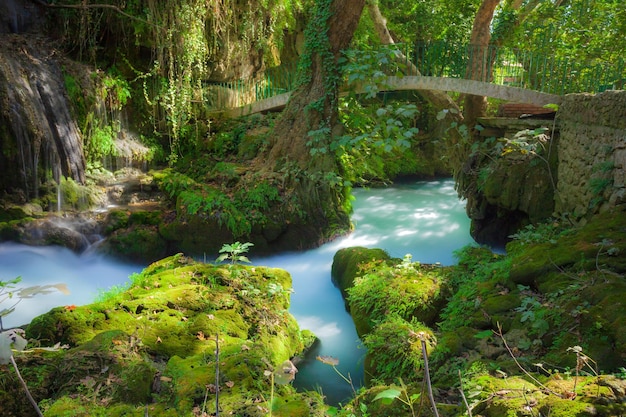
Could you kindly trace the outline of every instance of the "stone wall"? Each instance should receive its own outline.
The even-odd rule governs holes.
[[[592,214],[617,204],[626,203],[626,91],[607,91],[599,94],[572,94],[565,97],[557,114],[557,119],[560,130],[560,138],[558,150],[558,180],[555,211],[560,214],[567,213],[574,218],[580,218],[588,214]]]

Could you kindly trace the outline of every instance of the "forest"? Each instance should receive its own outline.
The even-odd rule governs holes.
[[[614,0],[6,0],[0,9],[0,241],[36,246],[61,245],[79,254],[92,249],[105,256],[148,266],[88,304],[58,306],[18,328],[4,329],[1,319],[20,309],[20,301],[68,290],[64,284],[28,286],[15,276],[0,276],[0,411],[7,416],[452,416],[618,416],[626,414],[625,236],[626,104],[626,2]],[[330,404],[322,392],[294,388],[298,368],[323,340],[302,327],[289,311],[293,280],[285,269],[250,264],[248,257],[311,250],[353,232],[354,189],[385,188],[398,181],[452,178],[458,198],[465,202],[474,244],[456,250],[454,266],[420,262],[419,253],[398,258],[379,248],[354,246],[335,252],[331,276],[365,350],[365,382],[357,384],[333,356],[317,356],[350,391],[350,398]],[[392,89],[392,82],[420,78],[458,78],[475,84],[482,95],[441,88]],[[515,90],[534,90],[550,104],[528,104],[528,114],[497,124],[512,103],[503,97]],[[254,112],[255,102],[284,99],[269,110]]]

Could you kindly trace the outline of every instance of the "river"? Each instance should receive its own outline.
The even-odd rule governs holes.
[[[339,359],[338,370],[352,379],[355,389],[363,384],[363,359],[365,352],[361,346],[351,318],[346,311],[340,292],[331,282],[330,273],[333,256],[340,248],[356,246],[385,249],[391,256],[401,258],[409,252],[415,261],[447,265],[455,263],[453,252],[474,241],[469,234],[470,221],[465,214],[464,203],[458,199],[452,180],[406,181],[387,188],[355,189],[352,220],[355,226],[353,233],[312,250],[282,254],[265,258],[254,258],[253,247],[249,256],[254,264],[284,268],[292,275],[294,292],[291,299],[291,311],[302,328],[311,329],[321,341],[300,365],[295,384],[300,388],[321,390],[330,405],[345,402],[352,394],[352,389],[331,367],[315,360],[315,355],[328,355]],[[55,292],[22,301],[13,313],[3,320],[4,327],[20,325],[56,306],[89,303],[101,292],[112,286],[124,284],[130,274],[141,271],[141,266],[116,262],[96,254],[77,255],[66,249],[57,247],[31,247],[9,243],[0,243],[0,281],[22,276],[21,286],[66,283],[71,292],[70,296]]]
[[[406,181],[387,188],[355,189],[352,220],[356,228],[351,234],[333,241],[318,248],[301,253],[288,253],[261,259],[252,259],[254,263],[286,269],[292,275],[294,292],[291,298],[291,311],[301,327],[313,331],[321,341],[301,365],[294,384],[299,388],[321,390],[329,404],[339,404],[352,396],[352,388],[331,367],[316,360],[316,355],[328,355],[339,359],[338,370],[345,376],[349,376],[355,388],[362,386],[364,377],[363,362],[365,351],[361,345],[351,318],[344,308],[344,302],[338,289],[332,284],[330,274],[334,254],[341,248],[356,246],[385,249],[391,256],[401,258],[410,253],[415,261],[448,265],[455,263],[453,252],[474,241],[469,234],[470,222],[465,213],[465,202],[459,200],[452,180]]]

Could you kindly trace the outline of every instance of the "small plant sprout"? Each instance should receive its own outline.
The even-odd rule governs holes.
[[[274,384],[280,385],[284,385],[288,384],[294,380],[296,375],[298,371],[295,365],[289,360],[285,360],[279,367],[272,372],[271,370],[265,370],[263,375],[270,378],[270,398],[268,404],[269,416],[271,417],[272,413],[274,398]]]
[[[404,404],[410,408],[412,417],[416,417],[416,413],[414,405],[416,403],[420,400],[422,394],[416,393],[409,395],[408,388],[401,378],[399,378],[400,387],[393,387],[380,392],[374,397],[373,401],[377,401],[379,400],[385,404],[389,404],[395,399],[397,399]]]
[[[597,364],[595,361],[584,354],[582,347],[578,346],[574,346],[567,349],[568,352],[573,352],[576,356],[576,362],[575,373],[576,377],[574,381],[573,396],[576,396],[576,386],[579,375],[584,368],[586,367],[591,370],[591,373],[597,377],[598,373],[595,368]]]
[[[249,263],[251,262],[245,255],[254,244],[249,242],[243,243],[237,241],[237,242],[230,244],[224,244],[218,253],[222,253],[216,260],[217,263],[220,263],[224,261],[230,260],[232,266],[238,263]]]

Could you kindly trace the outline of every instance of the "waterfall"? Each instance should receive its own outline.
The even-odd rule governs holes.
[[[0,170],[3,174],[0,180],[0,191],[15,195],[23,194],[22,200],[37,198],[40,186],[48,180],[58,180],[55,170],[59,171],[65,178],[71,178],[78,183],[83,184],[85,179],[85,161],[82,149],[82,141],[78,127],[71,113],[57,51],[42,37],[36,35],[6,34],[0,37]]]

